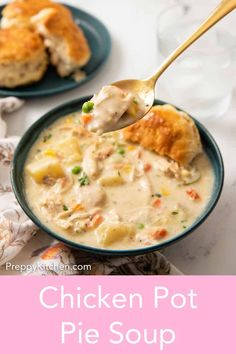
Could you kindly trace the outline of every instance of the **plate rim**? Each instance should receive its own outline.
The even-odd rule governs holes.
[[[209,202],[199,217],[189,228],[170,239],[158,244],[146,247],[127,250],[122,250],[104,249],[76,243],[61,236],[43,224],[31,210],[26,201],[26,197],[22,198],[18,189],[18,184],[23,185],[23,176],[20,176],[22,180],[17,182],[18,177],[16,174],[17,159],[29,136],[33,134],[36,129],[37,133],[37,137],[45,127],[45,122],[50,121],[50,123],[46,126],[50,125],[55,121],[61,118],[47,119],[54,116],[70,106],[81,105],[92,97],[92,95],[87,95],[67,102],[52,109],[35,121],[26,131],[19,142],[15,150],[11,166],[11,182],[14,194],[19,204],[27,215],[37,226],[51,237],[75,249],[77,249],[95,254],[110,256],[133,256],[156,251],[167,247],[188,236],[204,222],[214,209],[221,195],[224,182],[224,165],[222,155],[218,146],[214,138],[205,126],[196,119],[189,115],[195,122],[199,130],[201,136],[205,136],[209,140],[212,147],[217,158],[217,164],[219,171],[219,181],[215,180],[216,186],[214,189]],[[170,104],[164,101],[155,99],[154,103],[159,105]],[[21,170],[22,170],[32,143],[25,153],[24,163]],[[173,107],[184,112],[185,111],[176,106],[171,104]]]
[[[91,23],[94,21],[100,25],[103,31],[104,40],[106,43],[106,47],[104,51],[103,59],[95,69],[88,75],[83,79],[77,82],[75,81],[71,81],[71,84],[66,88],[59,86],[54,89],[45,89],[41,91],[35,91],[37,92],[31,91],[18,91],[17,88],[12,89],[2,88],[0,86],[0,98],[4,98],[6,97],[13,96],[21,98],[38,98],[47,97],[59,94],[63,94],[65,92],[72,90],[85,84],[91,80],[96,76],[106,63],[110,55],[112,47],[112,42],[110,33],[107,27],[100,19],[86,11],[74,6],[68,4],[60,3],[73,11],[77,11],[83,14],[91,19]],[[4,5],[0,5],[0,21],[2,17],[2,11],[6,4],[2,4]],[[19,88],[23,89],[24,86],[20,86]],[[34,85],[37,85],[37,81]],[[59,80],[61,78],[58,76]],[[25,87],[30,87],[30,86]]]

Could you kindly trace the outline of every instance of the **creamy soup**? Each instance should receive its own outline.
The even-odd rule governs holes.
[[[80,244],[109,249],[127,249],[138,248],[153,245],[169,239],[185,230],[195,222],[206,206],[212,192],[214,179],[212,167],[205,153],[200,154],[189,167],[181,167],[175,162],[160,156],[137,145],[126,142],[121,131],[105,134],[100,136],[85,130],[81,124],[81,113],[75,113],[59,120],[41,133],[31,150],[25,165],[25,190],[29,204],[35,214],[46,226],[65,238]]]
[[[94,95],[90,101],[84,103],[82,110],[82,122],[86,129],[101,134],[105,132],[112,131],[133,123],[137,120],[138,117],[143,117],[145,113],[145,104],[141,98],[136,94],[123,90],[115,86],[107,85],[102,88],[98,93]],[[125,119],[126,124],[123,123]]]

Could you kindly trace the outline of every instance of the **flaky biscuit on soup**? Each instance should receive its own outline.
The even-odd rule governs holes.
[[[40,80],[44,74],[47,68],[48,62],[47,56],[44,44],[40,36],[35,32],[27,28],[22,28],[13,27],[0,30],[0,87],[4,87],[11,88],[32,83]]]
[[[167,156],[181,164],[186,165],[190,163],[202,150],[202,147],[199,132],[193,120],[184,112],[177,110],[170,105],[162,105],[164,106],[157,105],[152,108],[145,118],[128,127],[123,130],[124,136],[127,141],[138,143],[145,148],[149,149],[163,156]]]
[[[61,16],[72,19],[72,16],[69,10],[64,6],[60,4],[55,3],[49,0],[15,0],[4,7],[2,14],[3,16],[1,22],[1,28],[8,28],[14,26],[27,27],[31,27],[31,23],[30,21],[31,17],[35,15],[42,10],[46,8],[54,8],[61,12]]]
[[[62,14],[56,8],[49,8],[41,11],[30,19],[32,23],[43,38],[45,45],[49,50],[50,54],[51,63],[56,66],[57,71],[60,76],[64,77],[75,73],[88,62],[91,54],[89,46],[87,41],[81,28],[75,24],[73,20],[60,15]]]

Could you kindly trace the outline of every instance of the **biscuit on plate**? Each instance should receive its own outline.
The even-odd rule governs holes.
[[[31,29],[12,27],[7,29],[0,29],[0,87],[14,88],[15,87],[32,83],[40,80],[44,74],[47,68],[48,62],[47,56],[44,44],[40,36]]]
[[[10,3],[4,7],[2,14],[3,16],[1,22],[1,28],[8,28],[14,26],[32,27],[31,26],[30,18],[35,15],[40,11],[45,8],[55,8],[60,11],[63,16],[72,19],[72,16],[69,10],[64,6],[60,4],[55,3],[49,0],[17,0]]]
[[[51,62],[56,67],[58,74],[62,77],[69,76],[77,71],[88,62],[91,54],[89,46],[83,32],[74,22],[74,21],[62,16],[60,12],[57,9],[49,8],[41,11],[36,15],[31,18],[31,20],[37,30],[44,39],[45,46],[49,49]]]
[[[141,120],[123,130],[124,136],[127,141],[138,143],[145,148],[149,149],[163,156],[167,156],[181,164],[185,165],[190,163],[202,150],[202,147],[199,132],[194,122],[185,112],[179,111],[170,105],[167,104],[162,106],[158,105],[153,107],[149,113]]]

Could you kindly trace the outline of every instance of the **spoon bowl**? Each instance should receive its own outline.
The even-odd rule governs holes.
[[[135,96],[138,96],[143,103],[144,109],[136,113],[135,117],[131,116],[126,112],[117,123],[114,130],[118,130],[123,128],[134,123],[142,118],[147,114],[153,105],[155,96],[154,86],[150,80],[135,80],[129,79],[131,80],[121,80],[111,84],[125,91],[130,92]]]

